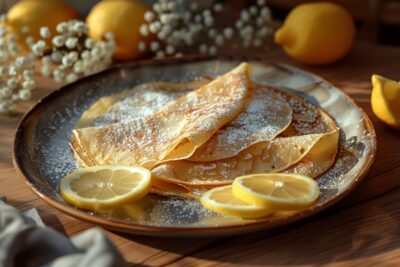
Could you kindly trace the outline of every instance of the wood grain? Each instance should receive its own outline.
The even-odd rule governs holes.
[[[320,265],[351,266],[398,266],[400,261],[400,132],[388,128],[378,121],[371,112],[369,99],[371,90],[370,83],[370,75],[375,72],[400,81],[400,49],[374,45],[359,43],[347,58],[336,64],[324,67],[303,66],[291,60],[276,48],[266,51],[246,51],[241,54],[287,63],[320,75],[352,96],[371,118],[377,131],[378,141],[378,148],[376,161],[363,183],[348,197],[329,210],[300,223],[275,230],[238,237],[220,238],[184,239],[145,237],[121,234],[104,230],[121,252],[127,261],[136,266],[240,266],[249,265],[256,266],[301,265],[311,266]],[[17,124],[25,111],[36,101],[59,86],[48,80],[39,77],[39,87],[35,92],[32,101],[23,104],[18,107],[18,113],[12,116],[0,115],[0,195],[5,195],[9,203],[22,211],[33,207],[37,208],[45,224],[70,236],[94,226],[70,217],[50,207],[33,194],[16,173],[11,162],[12,143]],[[228,54],[234,53],[228,50]]]

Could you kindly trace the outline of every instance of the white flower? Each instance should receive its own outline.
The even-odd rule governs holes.
[[[41,58],[41,60],[44,65],[48,65],[51,64],[52,60],[51,56],[45,56]]]
[[[243,28],[244,24],[243,21],[239,20],[237,21],[236,21],[235,25],[237,29],[239,29]]]
[[[70,49],[71,49],[75,48],[78,42],[78,39],[74,37],[71,37],[67,38],[67,39],[65,43],[65,46]]]
[[[154,41],[150,43],[150,50],[153,52],[157,51],[160,47],[160,46],[159,42],[155,41]]]
[[[78,76],[74,73],[69,73],[66,77],[66,81],[69,83],[76,81],[78,78]]]
[[[32,52],[37,56],[42,56],[42,55],[44,52],[46,48],[46,44],[43,40],[39,40],[39,41],[35,43],[32,47]]]
[[[25,41],[26,45],[29,47],[31,47],[34,43],[34,38],[30,36],[26,38]]]
[[[161,26],[161,23],[158,21],[156,21],[152,23],[149,26],[149,28],[150,32],[155,33],[156,33],[160,30]]]
[[[152,22],[155,18],[155,14],[151,11],[146,11],[144,15],[144,17],[145,21],[150,22]]]
[[[215,43],[219,46],[223,45],[224,43],[224,39],[223,35],[217,35],[215,38]]]
[[[25,70],[24,69],[23,74],[24,79],[28,80],[29,79],[33,79],[34,75],[33,71],[31,70]]]
[[[233,37],[234,33],[233,29],[229,27],[227,28],[225,28],[223,32],[224,36],[228,39],[231,39]]]
[[[261,17],[265,19],[266,21],[270,21],[271,19],[271,12],[269,8],[267,7],[263,7],[260,12]]]
[[[215,55],[217,52],[217,48],[214,46],[210,46],[209,49],[209,54],[211,55]]]
[[[92,49],[95,45],[95,41],[93,39],[89,38],[88,37],[85,41],[85,47],[88,49]]]
[[[257,0],[257,4],[260,6],[264,6],[265,4],[265,0]]]
[[[252,16],[256,16],[258,12],[258,8],[256,6],[252,5],[251,7],[250,5],[249,12]]]
[[[175,48],[173,46],[169,45],[166,47],[166,53],[169,55],[171,55],[175,53]]]
[[[84,22],[80,22],[78,21],[72,26],[72,30],[78,34],[79,35],[80,35],[84,34],[88,32],[88,28],[86,24]]]
[[[18,80],[15,78],[10,78],[6,83],[8,88],[12,90],[16,88],[18,85]]]
[[[247,10],[243,10],[242,12],[241,10],[240,16],[241,20],[245,22],[249,21],[250,20],[250,16]]]
[[[73,67],[73,71],[78,74],[82,73],[84,70],[82,61],[76,61]]]
[[[50,77],[52,73],[52,70],[50,66],[48,65],[43,65],[41,68],[41,74],[46,77]]]
[[[28,100],[31,96],[31,94],[30,90],[24,89],[19,91],[19,96],[21,100]]]
[[[206,54],[207,52],[207,48],[208,48],[206,44],[201,44],[199,47],[199,52],[203,54]]]
[[[214,23],[214,18],[210,16],[208,16],[204,18],[204,24],[209,27],[213,25]]]
[[[138,44],[138,49],[141,53],[142,52],[146,50],[146,43],[142,41],[141,40]]]
[[[30,79],[31,80],[27,80],[23,81],[22,86],[25,90],[30,90],[34,89],[35,85],[35,82],[34,81]]]
[[[67,31],[68,30],[68,26],[67,23],[63,22],[61,23],[59,23],[56,27],[56,31],[59,33],[63,33]]]
[[[60,47],[64,45],[65,41],[65,37],[62,35],[57,35],[59,36],[55,36],[52,40],[53,45],[57,47]]]
[[[47,27],[41,27],[40,30],[40,36],[43,38],[49,38],[51,35],[50,29]]]
[[[145,24],[144,24],[140,26],[139,31],[142,36],[146,36],[145,37],[149,35],[148,26]]]
[[[218,3],[213,6],[213,10],[216,12],[221,12],[223,9],[223,5],[219,3]]]
[[[53,51],[50,56],[51,56],[51,58],[54,63],[58,63],[61,62],[62,58],[62,55],[60,51]]]

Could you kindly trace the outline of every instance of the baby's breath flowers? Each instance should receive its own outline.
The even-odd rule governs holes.
[[[235,36],[243,47],[260,47],[265,39],[272,34],[273,29],[270,9],[266,5],[264,0],[258,0],[248,7],[240,12],[240,16],[232,26],[218,27],[217,18],[219,14],[225,9],[222,3],[215,3],[209,8],[200,8],[198,2],[194,1],[176,0],[159,0],[152,6],[152,10],[144,13],[145,24],[141,25],[140,32],[142,36],[155,35],[157,38],[148,44],[144,42],[139,42],[138,47],[140,51],[152,51],[157,57],[172,56],[178,57],[185,53],[197,53],[214,55],[225,45],[231,42]]]
[[[256,5],[252,5],[245,9],[240,12],[240,16],[235,23],[235,27],[239,34],[243,47],[260,47],[263,43],[263,39],[273,33],[272,20],[271,12],[269,8],[265,5],[265,0],[258,0]]]
[[[105,34],[103,41],[98,42],[88,37],[88,27],[84,22],[76,20],[72,20],[67,22],[63,22],[57,25],[56,29],[57,33],[53,35],[48,28],[44,27],[40,28],[40,35],[43,39],[37,41],[31,46],[31,50],[34,55],[41,58],[42,63],[41,72],[42,76],[51,77],[57,82],[72,82],[78,79],[79,77],[88,75],[102,70],[109,66],[112,61],[112,57],[115,47],[114,39],[112,33]],[[46,40],[49,44],[50,40],[52,45],[47,45]]]
[[[40,72],[43,76],[51,77],[57,82],[72,82],[81,77],[103,70],[111,64],[115,45],[114,39],[111,33],[106,34],[103,41],[95,41],[88,37],[88,27],[84,22],[76,20],[65,22],[58,24],[55,35],[46,27],[40,28],[40,35],[41,39],[35,41],[29,34],[29,29],[24,29],[24,35],[19,37],[25,38],[25,42],[29,49],[29,52],[24,52],[22,47],[18,44],[18,36],[7,31],[6,26],[6,15],[0,16],[0,113],[8,113],[15,110],[15,104],[20,101],[28,100],[31,96],[31,91],[35,88],[36,84],[34,78],[35,61],[39,59],[42,61]]]
[[[16,34],[7,33],[6,24],[6,15],[1,15],[0,18],[0,113],[7,113],[15,111],[15,104],[20,101],[27,100],[30,98],[32,89],[35,87],[35,82],[33,77],[34,65],[34,57],[28,54],[24,56],[22,53],[22,49],[18,43],[18,38]]]

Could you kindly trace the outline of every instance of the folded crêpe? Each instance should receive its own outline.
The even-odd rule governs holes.
[[[322,174],[332,166],[337,153],[339,138],[339,132],[335,123],[326,112],[312,104],[303,97],[281,89],[273,89],[287,100],[292,110],[293,119],[289,127],[273,140],[258,142],[241,151],[238,155],[227,159],[207,162],[193,162],[191,159],[165,163],[152,170],[153,178],[166,182],[180,184],[187,187],[218,186],[231,183],[235,177],[242,175],[269,172],[283,172],[287,170],[315,178]],[[265,87],[256,84],[253,89],[256,91]]]
[[[189,161],[198,162],[207,162],[230,158],[235,156],[248,147],[259,142],[272,140],[287,128],[290,124],[292,120],[292,109],[284,98],[266,86],[256,85],[253,90],[250,100],[245,110],[234,120],[219,130],[189,158]]]
[[[245,107],[248,100],[250,83],[249,76],[249,67],[248,63],[242,63],[235,69],[196,90],[168,103],[165,107],[147,116],[104,126],[83,128],[73,130],[71,143],[76,157],[86,165],[139,165],[150,169],[162,162],[187,158],[191,156],[197,148],[204,144],[217,130],[237,117]]]
[[[157,180],[162,180],[165,182],[179,184],[191,187],[200,187],[204,186],[211,187],[223,185],[232,183],[236,177],[249,174],[278,172],[282,172],[288,170],[315,178],[320,175],[332,165],[338,149],[339,131],[335,130],[329,133],[313,134],[289,137],[279,137],[271,141],[263,142],[245,149],[236,156],[231,158],[210,162],[201,162],[180,161],[168,162],[161,165],[152,170],[153,177]]]
[[[102,126],[123,121],[127,121],[138,118],[148,116],[164,107],[168,103],[184,95],[209,83],[212,79],[208,78],[201,78],[201,79],[185,82],[172,83],[168,82],[153,82],[141,84],[132,88],[125,89],[121,92],[102,97],[95,101],[82,115],[75,128],[82,128],[96,126]]]

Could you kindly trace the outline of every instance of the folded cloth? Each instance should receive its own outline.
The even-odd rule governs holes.
[[[64,267],[89,267],[93,266],[98,267],[114,267],[127,266],[127,264],[109,239],[102,233],[100,229],[92,228],[76,236],[71,239],[50,228],[36,225],[34,221],[23,215],[16,209],[6,204],[0,200],[0,266],[9,267],[32,267],[41,266]]]

